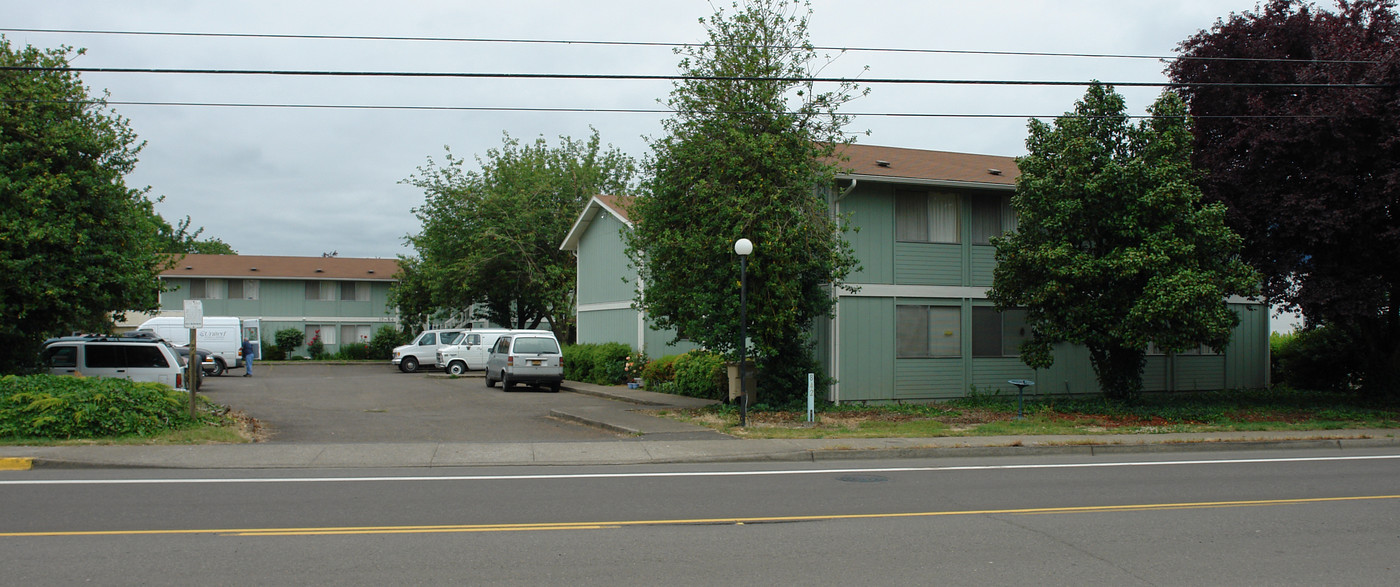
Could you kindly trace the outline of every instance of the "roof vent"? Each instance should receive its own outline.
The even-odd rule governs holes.
[[[255,272],[259,270],[258,269],[257,267],[251,267],[250,270],[251,271]]]
[[[191,266],[185,266],[185,270],[191,270],[194,268]]]
[[[322,273],[324,269],[318,268],[314,270],[316,271],[314,272],[318,273]]]
[[[367,271],[370,274],[374,274],[375,272],[375,270],[371,269]]]
[[[887,168],[891,168],[891,162],[884,160],[877,160],[876,162],[877,166]]]
[[[991,168],[987,170],[990,175],[999,176],[1003,174],[1002,170],[993,168]]]

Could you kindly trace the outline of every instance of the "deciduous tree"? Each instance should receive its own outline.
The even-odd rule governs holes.
[[[109,327],[114,314],[129,310],[153,311],[158,306],[158,273],[169,256],[159,253],[158,218],[144,190],[127,188],[122,177],[133,169],[141,146],[125,119],[110,112],[102,98],[93,96],[68,64],[72,58],[83,53],[67,47],[45,50],[32,47],[16,48],[0,36],[0,116],[0,274],[5,275],[0,290],[0,372],[11,372],[36,362],[39,344],[48,336],[76,330],[100,331]]]
[[[447,154],[443,165],[431,161],[405,182],[425,190],[427,202],[413,211],[424,225],[421,233],[408,238],[419,257],[405,260],[405,276],[393,294],[405,315],[477,314],[495,323],[517,328],[534,328],[547,320],[564,339],[573,319],[576,265],[571,253],[560,250],[560,244],[588,200],[599,194],[622,194],[632,191],[637,167],[631,158],[611,147],[604,148],[596,130],[587,141],[564,138],[552,148],[543,137],[525,144],[506,136],[500,149],[491,149],[478,162],[480,170],[466,170],[463,159]]]
[[[776,402],[805,389],[804,374],[815,369],[809,333],[813,320],[831,312],[833,285],[839,286],[856,262],[848,244],[838,236],[841,228],[830,213],[823,188],[832,185],[837,167],[829,161],[836,145],[846,142],[842,129],[849,119],[836,111],[860,92],[850,83],[821,92],[809,80],[822,62],[808,40],[808,5],[790,0],[753,0],[734,4],[732,13],[719,12],[704,22],[710,38],[701,45],[680,50],[682,80],[677,81],[667,103],[677,114],[663,123],[667,134],[652,144],[649,185],[630,210],[636,229],[629,234],[628,249],[644,286],[635,300],[661,328],[672,328],[711,349],[730,352],[738,347],[739,262],[732,248],[738,238],[749,238],[756,247],[749,261],[749,331],[763,378],[758,387]]]
[[[1023,360],[1032,367],[1048,367],[1053,360],[1052,346],[1063,342],[1087,346],[1102,391],[1111,398],[1130,399],[1140,392],[1145,353],[1150,343],[1166,351],[1181,351],[1205,344],[1223,350],[1239,318],[1225,302],[1229,296],[1255,294],[1258,275],[1238,258],[1240,238],[1224,226],[1224,205],[1203,204],[1190,161],[1191,137],[1183,103],[1177,95],[1165,92],[1150,110],[1153,118],[1134,125],[1128,120],[1123,99],[1110,87],[1095,83],[1072,112],[1048,124],[1032,119],[1026,144],[1029,154],[1017,160],[1020,174],[1012,204],[1019,218],[1016,232],[994,239],[997,264],[989,297],[1001,309],[1025,307],[1032,336],[1021,346]]]
[[[1229,205],[1228,223],[1245,238],[1244,257],[1264,274],[1264,292],[1270,301],[1302,311],[1309,325],[1344,329],[1341,339],[1356,340],[1362,373],[1337,373],[1339,381],[1356,378],[1364,389],[1377,394],[1400,393],[1400,141],[1400,21],[1393,0],[1338,1],[1335,12],[1320,11],[1298,0],[1272,0],[1259,11],[1234,14],[1183,42],[1167,73],[1182,87],[1191,114],[1196,117],[1194,162],[1208,174],[1202,185],[1206,198]]]

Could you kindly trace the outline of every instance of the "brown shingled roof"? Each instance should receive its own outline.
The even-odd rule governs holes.
[[[837,150],[850,160],[838,163],[847,174],[924,180],[1013,185],[1019,173],[1013,157],[971,154],[865,145],[846,145]]]
[[[169,269],[162,272],[162,276],[169,277],[233,278],[256,279],[303,279],[393,281],[400,270],[397,259],[379,259],[336,257],[308,257],[188,254],[182,257]]]
[[[630,221],[630,216],[629,209],[635,198],[634,196],[610,195],[598,195],[597,198],[602,204],[606,206],[625,220]]]

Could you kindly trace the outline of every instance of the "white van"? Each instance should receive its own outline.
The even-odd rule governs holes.
[[[197,337],[197,348],[210,351],[215,363],[215,367],[211,374],[220,377],[227,369],[241,366],[242,321],[236,317],[217,317],[207,316],[203,318],[204,326],[196,331]],[[189,346],[189,329],[184,327],[184,318],[177,316],[154,317],[140,325],[137,330],[154,332],[162,338],[174,345],[181,346]]]
[[[468,331],[457,344],[439,348],[437,355],[437,365],[449,374],[460,375],[468,371],[485,369],[489,352],[500,336],[508,334],[552,334],[552,331],[541,330],[481,329]]]
[[[442,347],[456,344],[461,338],[464,332],[469,332],[464,329],[436,329],[424,331],[409,344],[394,348],[392,352],[391,363],[406,373],[415,373],[421,365],[431,367],[436,365],[437,351]]]

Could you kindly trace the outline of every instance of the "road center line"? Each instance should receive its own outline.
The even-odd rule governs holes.
[[[796,469],[753,471],[634,472],[628,473],[575,473],[496,475],[405,476],[315,477],[192,478],[98,479],[0,479],[0,486],[45,485],[131,485],[154,484],[209,484],[367,482],[482,481],[548,480],[710,477],[744,477],[865,473],[936,472],[1137,467],[1200,465],[1301,463],[1400,459],[1400,455],[1354,455],[1347,456],[1165,461],[1145,461],[1090,463],[1068,463],[859,468],[821,469]]]
[[[246,529],[203,529],[27,532],[0,533],[0,538],[161,535],[284,536],[394,534],[546,531],[612,529],[631,526],[731,525],[876,519],[917,518],[978,515],[1041,515],[1132,512],[1213,508],[1303,505],[1307,504],[1400,499],[1400,495],[1379,495],[1289,499],[1090,506],[885,513],[690,519],[503,524],[282,528]]]

